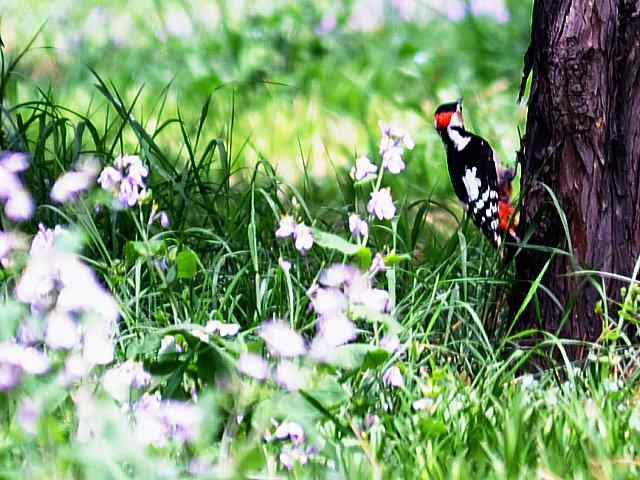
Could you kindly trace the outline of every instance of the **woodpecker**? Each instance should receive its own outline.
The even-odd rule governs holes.
[[[462,109],[462,99],[458,101],[444,104],[438,107],[434,115],[435,128],[441,137],[446,149],[448,170],[454,191],[475,224],[497,249],[501,244],[501,233],[506,232],[512,239],[517,241],[513,221],[514,209],[510,203],[512,188],[511,183],[515,175],[515,169],[504,168],[494,150],[486,140],[465,130]]]

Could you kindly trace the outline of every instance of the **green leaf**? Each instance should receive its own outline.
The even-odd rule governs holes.
[[[150,257],[163,255],[166,251],[166,244],[164,240],[153,239],[148,241],[128,241],[125,247],[125,256],[128,262],[133,262],[139,257],[147,258]]]
[[[351,371],[358,370],[365,370],[370,368],[374,368],[383,363],[388,359],[390,353],[373,345],[353,343],[335,348],[328,359],[327,363],[336,367]]]
[[[383,259],[385,266],[392,266],[404,261],[410,261],[411,259],[411,255],[407,254],[400,254],[402,255],[394,254],[390,254],[386,256]]]
[[[191,279],[195,277],[198,271],[198,266],[199,260],[197,254],[192,250],[187,248],[179,253],[176,258],[177,272],[177,277],[181,279]]]
[[[372,260],[372,253],[370,249],[366,247],[362,247],[355,255],[355,260],[357,265],[363,270],[368,270],[371,264]]]
[[[330,233],[315,229],[312,230],[314,241],[321,247],[338,251],[346,255],[352,256],[357,254],[362,248],[358,245],[351,243],[339,236]]]

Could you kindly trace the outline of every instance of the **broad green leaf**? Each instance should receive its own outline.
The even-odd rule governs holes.
[[[183,279],[191,279],[195,277],[197,273],[198,269],[198,256],[193,250],[189,249],[184,249],[176,256],[177,274],[178,278]]]
[[[339,236],[330,233],[315,229],[312,230],[314,241],[321,247],[338,251],[349,256],[355,255],[363,248],[358,245],[351,243]]]

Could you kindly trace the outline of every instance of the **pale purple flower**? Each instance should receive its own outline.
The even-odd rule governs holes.
[[[102,383],[104,388],[113,398],[122,403],[128,400],[130,390],[133,388],[142,388],[149,385],[151,381],[151,375],[145,371],[141,362],[136,362],[132,360],[128,360],[107,370],[102,379]]]
[[[86,191],[93,183],[97,174],[98,168],[96,161],[92,159],[88,159],[81,164],[78,170],[65,173],[56,181],[51,191],[50,195],[53,200],[60,203],[68,202],[77,198],[80,193]]]
[[[360,274],[359,270],[354,266],[350,264],[335,263],[321,272],[319,281],[323,286],[330,287],[340,287],[346,284],[350,284],[356,276]]]
[[[367,414],[364,419],[364,428],[368,430],[380,424],[380,419],[378,415],[374,414]]]
[[[310,227],[302,223],[296,225],[294,232],[295,244],[296,249],[299,250],[303,254],[304,254],[313,247],[314,241],[311,231]]]
[[[352,167],[350,174],[353,180],[358,181],[364,180],[373,174],[377,173],[377,166],[372,163],[368,157],[363,156],[356,159],[356,163],[354,167]]]
[[[5,205],[5,214],[11,219],[15,221],[23,221],[28,220],[32,216],[34,208],[34,203],[29,193],[23,188],[12,193]]]
[[[214,477],[215,469],[213,463],[209,460],[203,457],[194,457],[189,463],[187,470],[190,475],[197,477]]]
[[[343,314],[340,313],[329,316],[319,318],[317,325],[318,335],[325,343],[331,347],[336,347],[347,343],[354,340],[357,336],[357,330],[355,324]]]
[[[301,425],[296,422],[290,421],[286,421],[279,425],[274,434],[276,438],[282,440],[289,439],[295,444],[300,444],[304,442],[305,436],[304,430]]]
[[[33,213],[34,207],[33,200],[22,184],[17,174],[28,166],[26,160],[26,155],[15,152],[9,152],[0,155],[0,200],[5,201],[5,213],[11,220],[18,221],[23,221],[29,219]]]
[[[394,147],[406,148],[412,150],[415,146],[414,140],[406,130],[400,127],[393,125],[388,125],[383,122],[379,122],[379,126],[382,136],[379,148],[381,154],[382,154]]]
[[[223,323],[217,320],[212,320],[207,322],[205,329],[206,332],[212,334],[218,333],[221,337],[229,336],[233,336],[237,334],[240,329],[240,324],[231,323],[229,324]]]
[[[283,271],[288,272],[289,272],[292,266],[291,262],[280,257],[278,261],[280,267]]]
[[[288,361],[282,361],[277,366],[275,374],[275,382],[281,387],[291,391],[296,391],[304,387],[306,382],[306,375],[302,369],[292,362]]]
[[[358,214],[352,213],[349,217],[349,228],[351,233],[353,237],[362,236],[368,236],[368,225],[366,221],[362,219]]]
[[[380,342],[380,347],[390,353],[395,353],[400,347],[400,340],[398,336],[394,334],[390,334],[383,337]]]
[[[296,463],[305,464],[308,462],[308,456],[304,449],[301,445],[284,445],[279,456],[279,459],[283,466],[289,470],[292,470]]]
[[[114,162],[113,167],[109,166],[105,167],[98,178],[98,182],[102,188],[110,192],[116,196],[120,207],[132,207],[144,199],[148,194],[144,180],[148,176],[149,172],[148,167],[144,165],[140,157],[128,155],[116,158]]]
[[[182,401],[172,400],[168,400],[163,403],[162,413],[163,419],[168,426],[170,434],[175,441],[179,443],[193,442],[199,437],[203,418],[202,412],[198,406],[194,404]]]
[[[77,345],[80,341],[81,335],[79,328],[69,312],[56,309],[50,313],[47,318],[47,324],[45,336],[45,342],[47,346],[53,349],[70,349]]]
[[[13,265],[13,261],[11,255],[14,250],[21,247],[24,243],[19,236],[11,232],[6,232],[0,231],[0,263],[5,269]]]
[[[264,339],[271,354],[286,357],[293,357],[303,355],[306,351],[303,338],[285,323],[278,320],[273,320],[268,322],[263,323],[260,329],[259,336]]]
[[[21,172],[25,170],[29,167],[28,156],[26,153],[18,152],[12,152],[2,152],[0,155],[0,167],[11,173],[17,173]]]
[[[21,382],[22,376],[22,370],[20,366],[12,363],[0,362],[0,391],[7,391],[11,390],[17,386]]]
[[[112,190],[119,184],[122,179],[122,173],[111,166],[106,166],[102,171],[97,181],[104,190]]]
[[[335,13],[331,12],[322,17],[320,24],[316,27],[315,32],[319,35],[325,35],[330,33],[334,31],[337,25],[337,18]]]
[[[239,371],[244,374],[259,380],[263,380],[267,378],[268,374],[268,366],[265,360],[259,355],[252,353],[244,353],[240,355],[237,365]]]
[[[78,421],[78,425],[76,433],[76,437],[79,442],[87,442],[95,438],[99,438],[102,434],[104,429],[104,420],[100,410],[100,406],[94,396],[92,389],[89,385],[82,385],[71,395],[75,406],[76,414]]]
[[[348,300],[346,295],[339,288],[331,287],[319,288],[313,289],[309,294],[315,312],[319,315],[330,315],[343,312],[348,308]]]
[[[77,353],[73,353],[66,358],[64,371],[67,381],[74,382],[86,376],[90,371],[92,367],[81,354]]]
[[[23,431],[32,435],[36,435],[39,420],[42,412],[42,406],[40,402],[31,398],[23,398],[20,403],[16,416],[17,423],[19,424]]]
[[[168,215],[165,211],[161,211],[160,214],[160,223],[162,227],[166,229],[167,228],[170,226],[170,220]]]
[[[387,385],[391,386],[395,388],[404,388],[404,378],[399,368],[394,365],[387,370],[383,375],[383,382]]]
[[[105,365],[113,362],[114,352],[114,343],[113,339],[115,332],[115,328],[101,319],[95,319],[85,325],[83,339],[83,354],[86,361],[93,365]]]
[[[505,23],[509,21],[510,15],[504,0],[470,0],[471,13],[475,16],[485,15],[493,18],[500,23]]]
[[[403,149],[399,147],[392,147],[385,152],[384,151],[382,166],[387,169],[390,173],[398,174],[406,168],[402,155],[403,153]]]
[[[396,209],[392,200],[390,188],[388,187],[371,193],[371,197],[367,207],[368,212],[375,215],[379,220],[389,220],[393,218],[396,212]]]
[[[275,233],[276,238],[285,238],[290,236],[294,234],[294,231],[296,227],[296,224],[293,218],[289,215],[285,215],[281,217],[279,223],[279,227]]]
[[[369,269],[369,273],[371,276],[375,276],[378,272],[387,270],[386,269],[386,267],[384,263],[384,258],[380,252],[378,252],[374,257],[371,265]]]
[[[417,400],[412,403],[412,408],[417,411],[424,410],[430,410],[433,408],[434,404],[435,403],[433,399],[426,397],[421,399]]]

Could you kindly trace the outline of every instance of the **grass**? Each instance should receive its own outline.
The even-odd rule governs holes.
[[[311,34],[323,12],[315,4],[289,5],[250,18],[221,8],[222,28],[205,36],[167,40],[165,53],[142,34],[157,23],[147,22],[136,32],[148,40],[118,47],[121,58],[90,34],[75,50],[82,62],[52,55],[61,72],[48,89],[30,78],[45,62],[31,48],[4,53],[0,92],[2,115],[0,149],[30,152],[30,167],[23,176],[37,206],[33,219],[19,225],[2,216],[4,230],[34,235],[38,224],[70,226],[83,246],[76,251],[118,301],[121,312],[113,364],[99,365],[77,382],[61,383],[60,376],[72,354],[37,344],[52,360],[50,373],[31,376],[0,397],[4,403],[0,457],[3,478],[266,478],[290,476],[294,478],[635,478],[638,474],[640,411],[637,402],[636,351],[625,342],[622,326],[638,318],[637,292],[632,279],[621,312],[602,312],[607,331],[584,364],[574,364],[561,354],[571,342],[548,333],[514,331],[515,320],[503,305],[503,293],[513,281],[510,270],[500,268],[499,256],[463,218],[451,194],[439,141],[431,130],[431,110],[459,81],[473,127],[493,140],[504,158],[511,158],[517,138],[513,118],[523,119],[514,102],[529,8],[510,1],[513,21],[504,27],[489,19],[469,18],[458,24],[439,19],[423,25],[390,17],[386,28],[367,33],[342,30],[326,38]],[[242,353],[255,352],[267,361],[272,372],[284,361],[271,353],[260,326],[274,317],[281,319],[311,344],[321,321],[312,308],[311,289],[330,265],[346,262],[368,269],[377,252],[384,256],[387,269],[374,275],[374,286],[389,293],[391,311],[348,310],[359,334],[321,362],[310,353],[293,360],[304,376],[302,389],[291,390],[241,373],[237,367]],[[120,154],[138,154],[149,167],[150,198],[129,209],[113,210],[110,194],[95,186],[71,203],[55,204],[48,196],[54,181],[88,155],[107,167]],[[131,425],[144,392],[199,406],[199,433],[191,440],[146,447]],[[355,184],[348,174],[356,156],[367,153],[379,165],[377,121],[396,119],[418,139],[416,149],[405,152],[406,171]],[[14,289],[29,258],[24,246],[15,249],[13,265],[2,270],[3,314],[2,340],[9,340],[29,318],[29,307],[15,300]],[[371,220],[367,240],[350,238],[347,217],[354,210],[365,216],[369,194],[380,186],[390,186],[398,212],[391,221]],[[152,378],[142,390],[127,384],[125,400],[114,398],[106,373],[127,360],[139,361]],[[312,227],[316,244],[303,256],[290,238],[278,240],[275,233],[285,213]],[[216,68],[201,77],[188,70],[167,87],[166,71],[202,62],[214,51]],[[298,422],[306,437],[300,446],[294,436],[276,439],[279,425]],[[212,319],[241,327],[236,335],[207,334],[205,328]],[[33,430],[22,416],[25,399],[36,399],[40,414]],[[171,225],[166,229],[149,219],[155,207],[169,214]],[[398,335],[398,349],[384,350],[383,337]],[[534,282],[526,301],[535,302],[543,287]],[[395,366],[403,378],[402,385],[387,380]],[[91,312],[73,318],[88,330]],[[41,36],[46,42],[56,29],[46,25]],[[422,64],[413,61],[422,52],[434,59]],[[499,44],[514,51],[495,56]],[[535,346],[523,347],[529,338],[541,339]],[[348,23],[346,6],[338,21]],[[546,369],[534,367],[544,358]],[[290,470],[283,466],[296,457]]]

